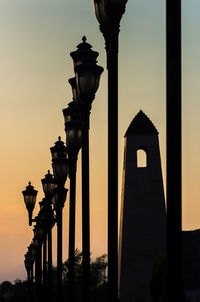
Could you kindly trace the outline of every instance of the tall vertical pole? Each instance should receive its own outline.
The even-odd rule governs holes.
[[[118,251],[118,70],[118,63],[117,52],[111,53],[109,58],[110,62],[108,66],[108,271],[109,301],[117,301],[118,293]]]
[[[27,272],[28,286],[29,293],[30,301],[33,301],[32,291],[31,276],[31,270],[30,270],[28,271]]]
[[[181,118],[181,0],[167,0],[166,3],[167,39],[167,128],[167,207],[167,288],[165,296],[165,301],[175,302],[184,300],[182,284],[182,266],[181,243],[182,221],[182,167]]]
[[[31,302],[34,301],[34,297],[33,282],[33,267],[34,263],[33,263],[30,273],[30,279],[31,293]]]
[[[36,279],[37,273],[36,266],[37,256],[35,256],[34,265],[34,269],[33,276],[34,274],[33,278],[34,282],[33,284],[34,298],[34,302],[38,301],[37,300],[36,291]]]
[[[46,282],[47,280],[47,258],[46,260],[47,252],[47,235],[45,230],[43,245],[43,300],[46,302],[47,287],[46,288],[47,282]]]
[[[108,82],[108,299],[113,302],[118,300],[118,50],[120,25],[120,21],[125,11],[127,0],[115,1],[93,0],[96,17],[100,25],[100,29],[105,39],[107,56]]]
[[[42,251],[42,247],[41,242],[40,244],[37,248],[36,260],[35,265],[35,282],[36,300],[37,302],[41,302],[42,300],[42,257],[41,259]]]
[[[52,229],[50,224],[49,223],[48,234],[48,302],[52,302]]]
[[[119,27],[118,25],[108,38],[105,35],[106,43],[107,57],[108,79],[108,289],[109,301],[113,301],[113,302],[118,300],[118,41]]]
[[[84,108],[85,112],[84,113],[84,126],[82,132],[82,241],[83,263],[83,302],[90,302],[90,210],[89,187],[89,110],[86,108]]]
[[[70,172],[69,176],[70,180],[70,205],[69,226],[69,301],[72,302],[74,301],[74,268],[75,238],[75,223],[76,203],[76,171],[77,155],[73,155],[69,154],[70,168]]]
[[[57,300],[58,302],[62,301],[62,206],[60,205],[58,205],[58,207],[56,211],[57,221]]]

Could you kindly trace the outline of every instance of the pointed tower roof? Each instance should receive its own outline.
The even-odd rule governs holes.
[[[141,109],[135,117],[134,117],[125,134],[125,138],[128,135],[158,135],[158,131],[157,130],[150,119],[148,117]]]

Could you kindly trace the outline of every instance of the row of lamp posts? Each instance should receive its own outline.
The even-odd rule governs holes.
[[[36,200],[37,192],[30,183],[23,192],[25,202],[29,216],[29,226],[35,221],[34,232],[34,236],[31,245],[33,249],[31,253],[31,262],[25,255],[25,266],[27,270],[30,292],[33,293],[33,284],[35,289],[35,297],[36,301],[52,301],[52,227],[57,223],[57,301],[62,301],[63,296],[62,281],[62,213],[68,190],[64,187],[68,175],[70,179],[70,199],[69,222],[69,286],[68,290],[69,296],[69,300],[73,302],[74,294],[74,262],[75,240],[76,178],[76,169],[79,150],[82,149],[82,240],[83,262],[83,301],[89,300],[90,276],[90,242],[89,205],[89,119],[92,102],[99,85],[100,78],[103,68],[97,65],[98,52],[93,51],[91,45],[86,42],[86,38],[84,36],[82,42],[77,46],[77,50],[71,53],[72,54],[75,77],[69,80],[72,88],[73,100],[63,112],[65,123],[66,141],[66,145],[62,142],[60,137],[53,147],[51,148],[53,175],[49,172],[42,181],[43,189],[45,196],[40,204],[40,210],[38,216],[32,219],[32,215]],[[35,268],[35,274],[33,273],[33,263]],[[36,279],[33,283],[33,275]],[[46,256],[48,249],[48,258]]]
[[[67,178],[67,172],[61,169],[63,162],[67,166],[66,153],[69,161],[70,197],[69,240],[69,298],[73,301],[74,263],[75,223],[76,166],[78,152],[82,147],[82,217],[83,271],[83,301],[89,300],[90,233],[89,216],[89,118],[91,107],[99,82],[100,75],[103,69],[95,64],[98,53],[92,51],[84,36],[83,41],[78,47],[77,51],[71,53],[74,65],[75,78],[69,80],[72,87],[73,100],[63,112],[65,119],[66,141],[66,151],[54,154],[53,163],[54,178],[57,182],[54,197],[54,207],[56,211],[56,220],[53,212],[47,224],[52,221],[50,229],[47,227],[48,253],[48,282],[51,274],[52,253],[51,248],[51,229],[55,220],[57,221],[58,237],[58,288],[61,287],[62,233],[62,214],[66,193],[64,186],[64,173]],[[175,300],[182,295],[180,290],[181,278],[181,161],[181,0],[166,0],[167,22],[167,203],[168,213],[167,222],[168,226],[167,233],[168,291],[173,293]],[[118,297],[118,191],[118,39],[120,27],[120,21],[125,10],[127,0],[93,0],[95,13],[105,40],[107,56],[108,82],[108,265],[109,301],[117,301]],[[33,259],[28,252],[25,257],[25,265],[29,268],[29,259],[32,264]],[[37,229],[42,224],[42,220],[39,216],[36,220]],[[28,277],[32,285],[33,275],[30,269]],[[46,198],[50,213],[51,205],[51,198]],[[38,271],[39,276],[41,268],[40,260],[38,255]],[[62,172],[63,181],[55,174]],[[29,210],[30,214],[33,209],[34,198],[32,198],[32,205]],[[174,281],[177,285],[177,290],[170,284]],[[173,280],[173,271],[177,272]],[[166,293],[165,300],[170,301]],[[173,155],[176,148],[176,156]],[[175,249],[176,255],[173,255]]]

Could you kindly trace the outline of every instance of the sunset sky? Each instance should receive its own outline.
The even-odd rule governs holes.
[[[99,30],[97,21],[94,15],[92,0],[0,0],[0,100],[1,104],[0,117],[0,135],[1,139],[0,162],[0,282],[6,280],[25,279],[26,275],[23,262],[25,254],[33,236],[32,228],[28,226],[28,218],[21,192],[30,181],[39,192],[37,202],[43,198],[41,180],[51,167],[51,160],[49,148],[53,145],[59,135],[65,140],[64,123],[62,111],[72,99],[68,78],[73,77],[72,61],[69,53],[76,49],[76,45],[80,43],[82,36],[86,35],[89,43],[93,45],[93,49],[99,51],[98,64],[104,67],[99,89],[96,95],[91,114],[90,149],[91,219],[91,246],[92,258],[106,253],[107,239],[107,93],[106,57],[103,37]],[[141,108],[152,120],[159,132],[163,175],[165,179],[165,66],[165,0],[128,0],[126,13],[121,23],[119,62],[119,198],[121,191],[123,148],[123,135],[133,118]],[[183,159],[183,229],[200,228],[200,159],[199,155],[200,141],[200,101],[200,4],[199,0],[183,0]],[[81,248],[81,174],[79,160],[77,178],[77,220],[76,247]],[[63,254],[66,260],[68,245],[68,218],[69,202],[67,198],[64,214]],[[56,234],[54,234],[54,264],[56,259]],[[33,214],[38,212],[38,204]],[[68,181],[65,187],[70,187]]]

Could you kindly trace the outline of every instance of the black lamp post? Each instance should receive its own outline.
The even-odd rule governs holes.
[[[33,301],[33,289],[32,274],[33,270],[34,258],[31,252],[29,251],[25,254],[25,258],[24,262],[27,273],[28,285],[30,296],[30,300]]]
[[[107,58],[108,80],[108,277],[109,301],[116,301],[118,298],[118,39],[120,27],[120,21],[125,11],[127,0],[93,0],[96,17],[100,25],[100,29],[105,39]]]
[[[38,191],[34,190],[34,188],[31,184],[31,182],[29,182],[29,183],[25,190],[23,192],[22,190],[23,197],[24,195],[24,200],[26,207],[28,211],[29,217],[29,224],[31,227],[32,223],[32,214],[35,206],[36,200],[36,198]]]
[[[166,7],[167,51],[167,286],[163,301],[169,302],[181,301],[185,301],[182,276],[182,244],[181,240],[182,232],[182,146],[181,107],[182,107],[181,102],[181,0],[172,1],[168,0],[166,2]]]
[[[32,222],[36,222],[34,229],[35,236],[33,240],[36,252],[35,271],[35,281],[36,299],[41,299],[42,283],[42,258],[41,260],[42,252],[42,245],[43,247],[43,300],[46,301],[46,259],[47,237],[47,230],[49,215],[47,208],[47,199],[45,198],[39,203],[40,209],[38,216],[32,219],[33,208],[34,209],[36,201],[37,191],[33,187],[29,181],[29,184],[23,192],[24,198],[25,203],[28,211],[29,217],[29,225],[32,225]],[[49,188],[44,185],[45,189]]]
[[[30,279],[31,264],[28,258],[28,253],[26,253],[25,256],[24,265],[25,263],[25,268],[27,272],[27,279],[30,287],[30,283],[31,277]]]
[[[41,223],[39,218],[38,216],[34,219],[36,219],[36,224],[33,229],[34,233],[33,243],[36,249],[35,269],[35,285],[36,301],[37,301],[41,302],[42,300],[42,258],[42,245],[43,231]]]
[[[48,295],[47,293],[48,301],[51,302],[52,300],[52,227],[54,226],[55,220],[53,213],[52,206],[51,207],[53,194],[56,184],[52,174],[51,174],[49,170],[48,171],[48,172],[42,180],[41,179],[43,189],[45,196],[45,210],[47,230],[48,254],[48,283],[47,281],[48,287]],[[46,257],[46,253],[42,253],[45,255]],[[44,269],[43,267],[43,271],[44,273]]]
[[[47,203],[48,203],[46,198],[43,198],[41,202],[39,202],[40,208],[40,215],[42,212],[43,216],[42,226],[43,230],[43,245],[42,243],[43,251],[43,265],[42,272],[43,280],[42,278],[43,284],[43,301],[45,302],[47,299],[47,241],[48,223],[48,218]]]
[[[34,246],[32,242],[31,243],[28,247],[28,252],[30,252],[32,254],[33,258],[33,264],[31,272],[31,277],[30,275],[31,280],[32,290],[32,294],[33,296],[33,291],[34,277],[33,268],[35,261],[36,251]]]
[[[69,160],[69,167],[70,189],[70,202],[69,225],[69,268],[69,300],[72,301],[74,300],[74,263],[75,241],[75,223],[76,201],[76,170],[78,153],[81,147],[82,141],[82,125],[81,121],[80,108],[75,101],[68,103],[68,108],[63,109],[63,113],[65,122],[66,142],[67,151]],[[75,85],[75,78],[69,80],[72,87],[72,92]]]
[[[56,141],[55,146],[50,148],[52,156],[52,163],[54,179],[55,179],[57,187],[54,190],[54,195],[52,201],[54,205],[54,208],[56,212],[57,232],[57,300],[60,302],[62,298],[62,212],[66,198],[67,190],[64,186],[67,178],[69,168],[68,166],[67,151],[63,141],[61,141],[61,137],[59,137],[57,143]]]
[[[90,236],[89,201],[89,118],[91,107],[92,102],[95,98],[95,94],[99,86],[100,76],[103,71],[103,68],[97,65],[97,61],[98,53],[92,50],[92,46],[86,42],[86,38],[84,36],[82,39],[82,43],[77,46],[78,49],[70,54],[73,60],[75,76],[76,76],[76,84],[73,88],[73,94],[76,98],[76,100],[79,105],[81,110],[82,128],[82,241],[83,263],[83,302],[89,301],[90,283]]]

